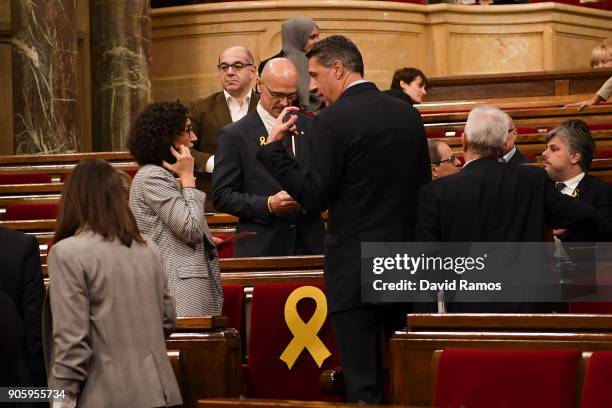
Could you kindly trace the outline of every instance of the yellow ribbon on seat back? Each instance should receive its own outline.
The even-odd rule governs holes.
[[[302,286],[293,291],[288,297],[285,304],[284,313],[286,324],[294,337],[279,358],[286,363],[290,370],[304,348],[311,354],[319,368],[323,363],[331,354],[325,345],[317,335],[325,322],[327,314],[327,305],[325,295],[319,288],[312,286]],[[312,298],[316,303],[316,308],[311,318],[306,322],[303,321],[298,312],[297,307],[298,302],[304,298]]]

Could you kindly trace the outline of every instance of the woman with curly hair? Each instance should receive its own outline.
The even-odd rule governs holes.
[[[143,234],[159,245],[171,295],[175,296],[177,316],[217,315],[221,314],[223,298],[220,277],[218,254],[204,215],[205,193],[195,188],[194,161],[189,149],[197,139],[193,131],[186,107],[177,102],[157,102],[148,106],[136,119],[129,137],[129,150],[141,166],[131,185],[129,202],[139,227]]]

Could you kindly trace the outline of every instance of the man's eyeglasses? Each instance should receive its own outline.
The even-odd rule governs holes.
[[[218,69],[223,72],[227,72],[228,71],[230,67],[235,71],[239,71],[247,67],[253,66],[253,64],[251,63],[236,62],[232,64],[222,63],[220,63],[217,67]]]
[[[445,162],[449,162],[454,165],[456,162],[456,155],[454,154],[452,154],[449,158],[442,160],[436,163],[433,163],[431,164],[440,166],[439,165]]]
[[[509,128],[507,133],[509,134],[515,132],[516,132],[516,128],[511,128],[510,130]]]
[[[290,94],[286,94],[278,92],[274,92],[272,91],[262,82],[263,87],[264,87],[273,98],[284,99],[288,99],[286,100],[290,103],[294,101],[298,98],[298,94],[295,92]]]

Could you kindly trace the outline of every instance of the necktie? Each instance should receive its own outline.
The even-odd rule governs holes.
[[[565,183],[560,182],[555,184],[555,188],[560,192],[566,187]]]

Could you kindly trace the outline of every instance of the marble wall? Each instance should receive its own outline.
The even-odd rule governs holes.
[[[77,103],[78,87],[76,17],[76,0],[31,0],[29,1],[12,1],[11,6],[12,44],[12,105],[14,144],[13,149],[17,154],[58,153],[75,152],[79,150],[79,111]]]
[[[151,28],[149,12],[149,2],[145,0],[134,0],[127,2],[123,0],[90,0],[90,17],[92,90],[93,108],[92,122],[94,149],[107,151],[126,150],[131,120],[150,102],[151,86],[149,77]],[[175,60],[165,60],[168,64],[173,65]]]

